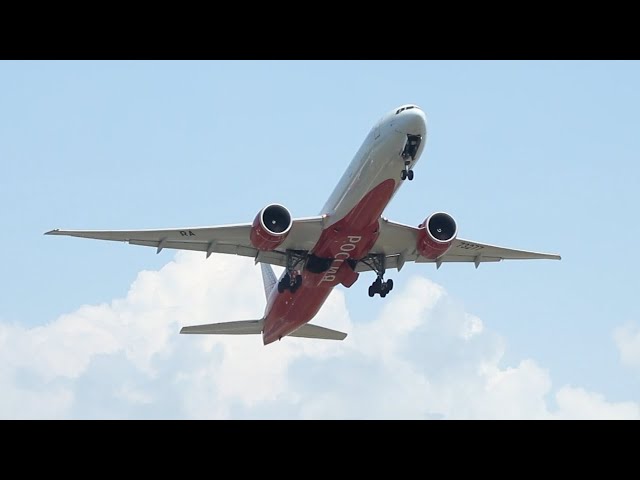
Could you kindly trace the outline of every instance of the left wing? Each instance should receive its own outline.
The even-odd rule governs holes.
[[[428,263],[435,263],[439,267],[441,263],[450,262],[465,262],[474,263],[477,269],[480,263],[489,262],[498,262],[502,260],[529,259],[550,259],[561,260],[560,255],[536,252],[506,248],[458,238],[453,241],[450,249],[442,256],[436,259],[430,259],[420,256],[416,249],[418,238],[419,228],[394,222],[381,218],[380,223],[380,234],[370,253],[383,253],[386,257],[386,268],[396,268],[400,270],[405,262]],[[360,261],[356,268],[357,273],[372,269]]]
[[[251,228],[251,223],[208,227],[197,227],[157,230],[104,231],[92,230],[87,231],[77,230],[61,230],[57,229],[44,233],[48,235],[61,235],[104,240],[128,242],[129,244],[155,247],[158,254],[164,248],[207,252],[207,257],[212,253],[234,254],[251,257],[259,262],[282,266],[286,266],[286,249],[311,250],[319,238],[323,227],[323,216],[293,219],[291,229],[284,242],[275,250],[270,252],[260,251],[253,247],[249,239]]]

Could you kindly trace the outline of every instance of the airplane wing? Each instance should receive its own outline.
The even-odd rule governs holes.
[[[156,248],[159,254],[164,248],[207,252],[207,257],[212,253],[234,254],[251,257],[259,262],[282,266],[286,266],[286,249],[310,251],[320,237],[324,221],[322,216],[294,219],[291,229],[284,242],[275,250],[270,252],[260,251],[251,246],[250,237],[251,223],[242,224],[206,227],[196,227],[156,230],[129,230],[109,231],[87,230],[63,230],[57,229],[44,233],[48,235],[61,235],[104,240],[128,242],[129,244],[147,246]]]
[[[527,259],[550,259],[561,260],[560,255],[536,252],[506,248],[458,238],[454,240],[450,249],[442,256],[436,259],[430,259],[420,256],[416,249],[418,238],[419,228],[394,222],[382,218],[380,222],[380,234],[371,252],[372,254],[383,253],[386,257],[386,269],[397,268],[399,271],[406,262],[427,263],[436,263],[439,268],[441,263],[452,262],[465,262],[474,263],[477,269],[480,263],[489,262],[498,262],[504,260]],[[372,269],[360,261],[356,268],[356,272],[363,272]]]

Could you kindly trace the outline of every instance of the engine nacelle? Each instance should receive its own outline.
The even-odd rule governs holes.
[[[278,247],[286,238],[292,226],[292,218],[288,209],[281,205],[277,204],[270,204],[262,209],[256,216],[253,222],[250,234],[250,240],[252,245],[259,250],[264,251],[271,251]]]
[[[421,256],[431,259],[435,259],[445,254],[451,246],[457,235],[457,226],[455,221],[449,214],[442,212],[438,212],[429,216],[423,223],[419,225],[420,230],[417,242],[417,249]]]

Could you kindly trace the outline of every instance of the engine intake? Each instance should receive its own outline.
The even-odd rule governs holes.
[[[428,217],[423,223],[419,225],[420,230],[417,243],[417,249],[421,256],[431,259],[435,259],[445,254],[451,246],[457,235],[457,226],[455,220],[449,214],[442,212],[437,212]]]
[[[256,216],[253,222],[250,234],[250,240],[252,245],[259,250],[264,251],[271,251],[278,247],[286,238],[292,226],[292,218],[288,209],[281,205],[277,204],[270,204],[262,209]]]

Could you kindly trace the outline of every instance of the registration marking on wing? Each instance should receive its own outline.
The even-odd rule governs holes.
[[[476,244],[468,242],[461,242],[458,246],[458,248],[462,249],[475,251],[482,250],[484,247],[481,245]]]

